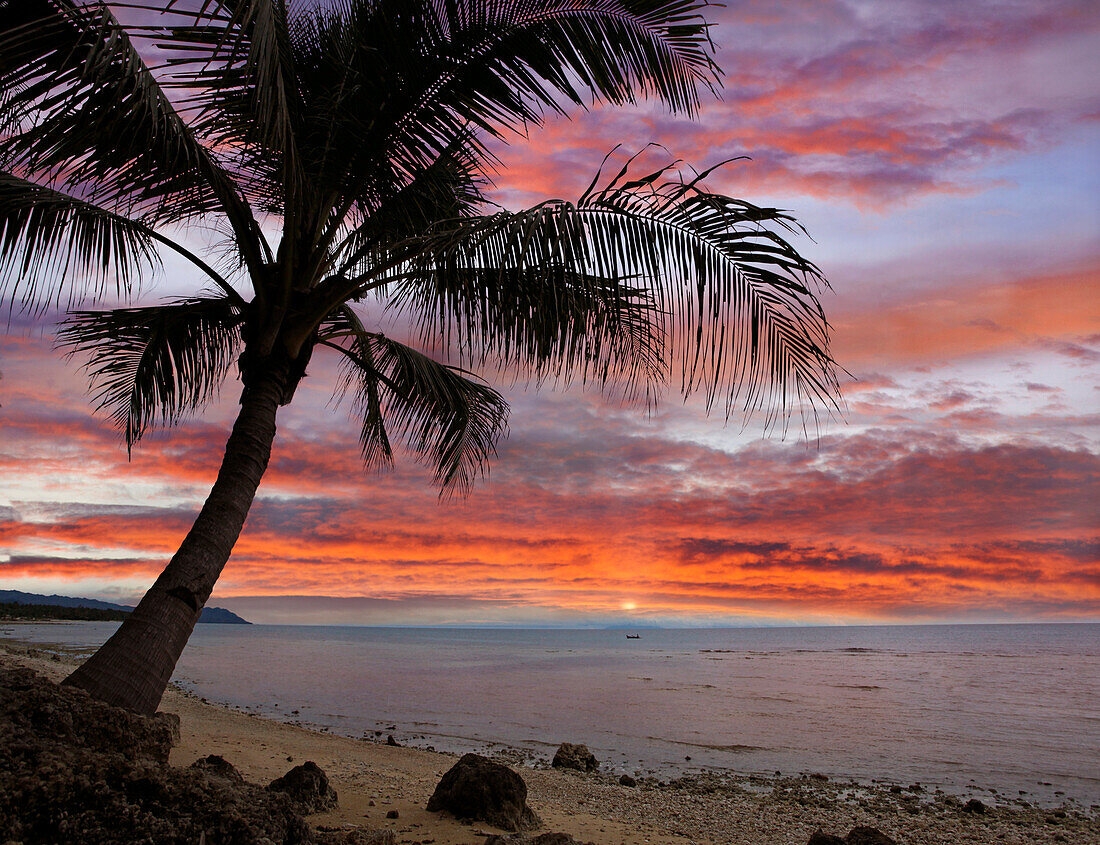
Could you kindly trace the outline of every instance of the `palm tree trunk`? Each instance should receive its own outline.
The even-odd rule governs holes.
[[[200,513],[176,554],[138,605],[109,640],[63,682],[84,689],[97,698],[138,713],[155,713],[168,681],[240,533],[269,460],[276,429],[276,415],[290,379],[287,366],[278,366],[269,360],[266,367],[254,369],[242,393],[240,410],[227,443],[218,477]]]

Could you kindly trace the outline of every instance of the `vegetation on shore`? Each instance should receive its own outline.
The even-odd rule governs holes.
[[[0,604],[0,620],[68,620],[91,621],[124,621],[129,615],[127,611],[77,607],[67,607],[55,605],[36,605],[4,602]]]

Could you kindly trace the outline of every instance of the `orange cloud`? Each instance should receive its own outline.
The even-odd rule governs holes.
[[[849,305],[849,311],[834,315],[836,356],[850,368],[881,367],[886,361],[896,366],[918,364],[1015,349],[1044,348],[1084,360],[1096,360],[1097,335],[1100,331],[1100,313],[1085,304],[1095,302],[1100,292],[1100,263],[1089,263],[1074,270],[991,282],[958,283],[953,289],[937,289],[924,297],[903,299],[885,307],[878,303],[868,303],[862,307]],[[1073,343],[1070,338],[1080,338],[1085,342]]]
[[[376,476],[347,473],[355,444],[303,439],[290,425],[274,454],[271,471],[219,588],[219,595],[366,595],[394,600],[445,595],[468,601],[491,599],[517,606],[565,608],[575,613],[611,613],[628,597],[641,614],[832,614],[855,620],[964,615],[978,608],[1051,618],[1089,613],[1100,599],[1096,578],[1100,458],[1086,451],[1019,445],[972,447],[943,434],[877,431],[825,438],[819,451],[767,441],[732,453],[654,435],[559,429],[569,418],[559,416],[518,434],[502,447],[495,480],[464,502],[437,502],[421,471]],[[5,577],[153,577],[188,528],[192,507],[61,505],[24,517],[18,504],[0,523],[0,544],[10,552],[0,569]],[[204,461],[158,459],[142,464],[141,478],[163,485],[191,485]],[[190,443],[206,455],[209,430],[184,428],[172,449],[185,456]],[[149,444],[158,453],[172,440]]]

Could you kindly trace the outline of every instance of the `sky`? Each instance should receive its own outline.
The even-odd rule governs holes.
[[[271,465],[243,534],[210,601],[261,623],[385,625],[678,626],[1100,621],[1100,10],[1090,0],[781,0],[732,2],[709,12],[725,87],[694,118],[671,116],[657,104],[579,110],[501,148],[494,199],[511,208],[580,195],[611,148],[633,152],[652,142],[697,169],[745,154],[707,180],[710,189],[792,210],[812,235],[796,244],[831,280],[823,302],[832,324],[847,410],[805,437],[798,428],[766,434],[756,419],[727,421],[670,392],[652,415],[588,389],[497,382],[511,403],[510,431],[486,477],[466,499],[439,499],[427,471],[406,457],[388,474],[365,473],[358,458],[356,424],[333,402],[334,362],[317,355],[293,405],[283,411]],[[94,407],[82,372],[53,349],[50,327],[16,314],[0,341],[0,588],[136,602],[178,546],[215,476],[236,404],[236,383],[198,419],[143,440],[129,460],[120,435]],[[168,259],[141,301],[197,289],[186,268]]]

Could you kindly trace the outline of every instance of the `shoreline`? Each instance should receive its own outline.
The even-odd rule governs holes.
[[[900,784],[867,784],[808,775],[781,777],[731,773],[709,773],[663,781],[644,779],[635,787],[622,786],[612,774],[587,775],[525,764],[504,753],[488,755],[514,768],[528,784],[530,805],[545,820],[541,831],[566,832],[581,841],[630,845],[649,843],[729,845],[764,843],[804,845],[816,830],[842,835],[857,824],[875,826],[903,845],[1075,842],[1100,839],[1100,813],[1070,801],[1056,809],[1035,807],[1017,799],[975,791],[988,808],[983,814],[964,812],[964,802],[955,796]],[[325,770],[341,798],[337,810],[309,817],[314,826],[342,828],[353,826],[393,830],[398,843],[432,842],[436,845],[480,845],[487,834],[500,832],[483,823],[467,824],[423,809],[442,774],[454,764],[458,755],[353,738],[261,717],[241,710],[206,702],[179,687],[171,687],[160,708],[181,716],[181,740],[169,758],[172,765],[185,766],[208,754],[220,754],[236,766],[247,779],[263,785],[309,759]],[[0,654],[58,681],[78,662],[76,655],[51,653],[6,637],[0,641]],[[398,818],[385,818],[396,809]]]
[[[1002,803],[1021,798],[1028,805],[1056,810],[1072,798],[1079,806],[1100,809],[1100,780],[1092,776],[1096,757],[1085,750],[1091,729],[1084,711],[1069,711],[1063,721],[1049,684],[1031,684],[1023,694],[1016,691],[1015,670],[1037,679],[1036,665],[1059,671],[1045,655],[1061,646],[1058,638],[1040,644],[961,639],[919,641],[841,637],[794,643],[772,637],[730,643],[682,637],[648,643],[642,653],[605,638],[520,636],[503,644],[477,636],[453,646],[449,639],[348,634],[349,629],[321,626],[322,635],[261,631],[216,625],[206,626],[178,668],[176,681],[202,698],[269,719],[359,739],[392,735],[404,745],[459,754],[473,752],[537,768],[549,762],[560,741],[588,743],[605,772],[666,781],[702,776],[746,777],[819,773],[872,787],[921,783],[925,791]],[[86,655],[111,632],[113,624],[63,623],[0,627],[0,633],[42,648]],[[987,695],[957,694],[949,682],[964,683],[970,672],[984,668],[987,656],[1014,658],[990,668]],[[327,662],[331,649],[348,649],[360,677],[393,678],[374,689]],[[576,696],[546,672],[521,684],[529,660],[544,660],[581,685]],[[608,682],[584,669],[573,672],[574,653],[611,671]],[[928,688],[922,679],[929,669],[938,672],[941,652],[950,655],[944,681]],[[304,661],[302,672],[285,673],[280,660]],[[480,657],[471,662],[463,645],[477,646]],[[1088,693],[1089,683],[1080,683],[1065,695]],[[622,722],[611,704],[628,708]],[[628,697],[615,704],[611,688]],[[1048,723],[1044,703],[1054,707]]]
[[[791,783],[806,781],[832,783],[853,796],[875,793],[900,787],[924,804],[939,796],[956,799],[961,804],[974,797],[991,807],[1046,811],[1067,810],[1090,811],[1100,818],[1100,803],[1088,803],[1061,790],[1055,791],[1055,800],[1043,800],[1035,794],[991,787],[973,781],[968,787],[922,780],[915,791],[904,779],[850,777],[833,772],[805,771],[783,773],[719,766],[694,766],[675,763],[657,764],[644,770],[617,765],[601,760],[599,772],[588,775],[612,783],[625,773],[646,787],[661,789],[699,788],[712,790],[718,786],[727,786],[756,792],[789,788]],[[312,733],[387,747],[386,737],[393,736],[400,747],[445,756],[455,761],[465,753],[475,753],[506,765],[534,771],[555,771],[550,763],[559,744],[550,741],[530,740],[542,750],[455,734],[431,736],[462,740],[462,748],[436,748],[414,727],[403,730],[399,719],[382,729],[357,735],[342,732],[337,728],[266,709],[263,705],[249,706],[203,697],[174,680],[169,689],[201,704],[272,723],[301,729]],[[695,744],[681,743],[690,749]]]

